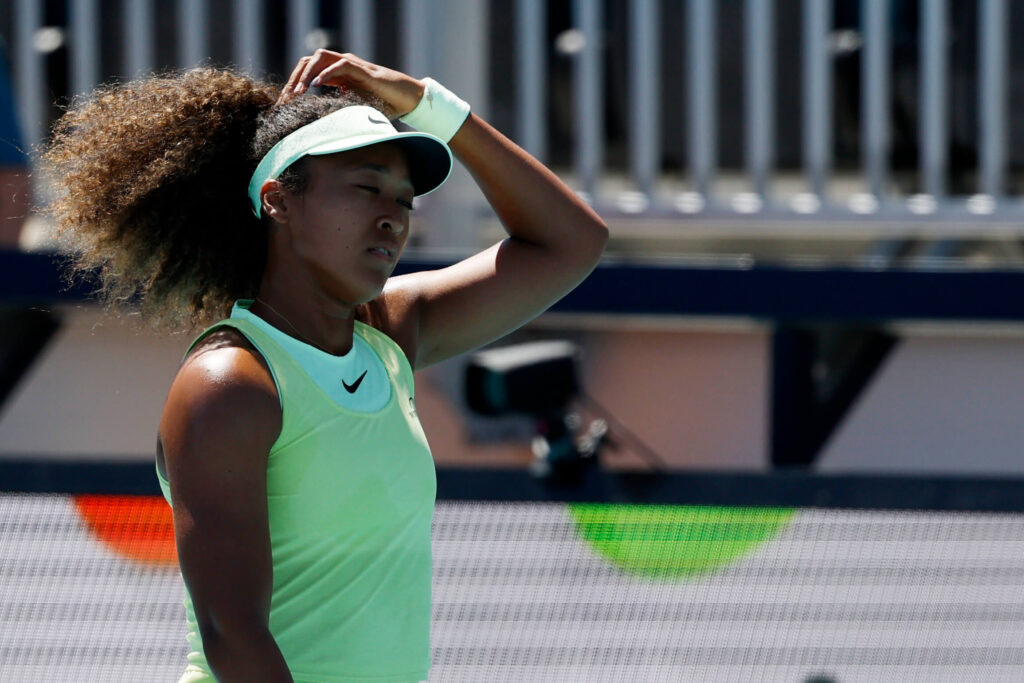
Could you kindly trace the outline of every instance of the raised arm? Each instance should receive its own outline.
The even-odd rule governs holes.
[[[449,143],[454,153],[472,174],[510,236],[493,247],[442,270],[410,274],[392,279],[385,291],[391,333],[405,349],[418,369],[497,339],[535,317],[579,284],[598,262],[609,235],[603,221],[553,173],[480,118],[471,114]],[[423,93],[424,83],[404,74],[375,65],[354,56],[321,51],[300,63],[286,89],[287,97],[313,83],[363,89],[380,96],[400,114],[413,110]]]
[[[266,457],[280,429],[281,413],[273,381],[263,364],[247,349],[230,346],[198,352],[183,366],[169,393],[160,425],[160,454],[171,488],[176,539],[181,570],[193,602],[207,660],[218,680],[275,683],[293,681],[287,665],[268,628],[273,576],[266,496]]]
[[[594,269],[607,242],[607,229],[599,217],[564,184],[552,172],[481,119],[472,114],[449,144],[462,163],[470,170],[510,237],[478,254],[442,270],[411,274],[395,280],[395,291],[407,290],[416,302],[414,321],[417,335],[416,367],[423,367],[497,339],[540,314],[574,288]]]

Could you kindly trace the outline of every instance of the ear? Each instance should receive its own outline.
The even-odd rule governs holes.
[[[276,223],[286,223],[288,210],[287,193],[277,179],[268,179],[263,184],[260,191],[261,201],[261,210],[263,214],[272,218]]]

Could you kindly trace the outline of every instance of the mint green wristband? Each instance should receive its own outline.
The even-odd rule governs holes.
[[[421,79],[425,86],[423,95],[417,106],[410,112],[401,117],[401,121],[420,131],[434,135],[447,143],[457,132],[470,114],[470,105],[430,77]]]

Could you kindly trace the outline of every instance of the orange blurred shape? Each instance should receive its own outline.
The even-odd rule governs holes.
[[[103,544],[122,557],[141,564],[166,566],[177,565],[177,560],[171,508],[163,498],[158,496],[106,495],[76,495],[74,499],[74,504],[88,528]]]

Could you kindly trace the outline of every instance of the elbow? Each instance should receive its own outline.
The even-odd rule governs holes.
[[[592,269],[598,264],[608,244],[610,233],[608,226],[603,220],[598,218],[592,221],[587,232],[588,237],[585,242],[587,259]]]
[[[564,272],[574,274],[577,283],[589,275],[599,263],[609,240],[609,228],[600,218],[594,217],[584,222],[577,224],[571,232],[571,236],[559,245]]]
[[[196,606],[196,614],[199,630],[205,647],[207,643],[215,643],[248,638],[255,634],[270,631],[267,619],[260,615],[247,610],[232,610],[221,608],[214,611],[202,611]]]
[[[244,616],[223,614],[218,618],[210,616],[203,618],[197,614],[199,629],[203,645],[203,652],[211,668],[219,674],[226,676],[230,672],[235,672],[241,662],[257,660],[261,655],[256,653],[267,653],[276,649],[274,639],[265,620],[255,615]]]
[[[596,240],[599,243],[598,252],[599,257],[604,251],[610,238],[610,231],[607,225],[604,221],[599,219],[597,225],[595,226]]]

